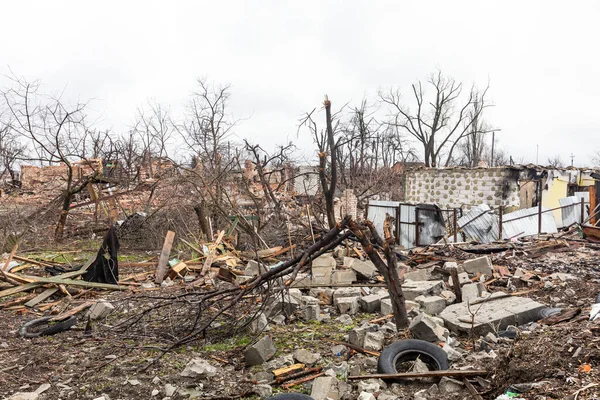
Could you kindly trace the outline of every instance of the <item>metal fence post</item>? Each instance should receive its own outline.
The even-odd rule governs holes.
[[[499,208],[499,240],[502,241],[503,239],[503,208],[502,204]]]
[[[538,235],[541,235],[542,229],[542,181],[540,178],[538,181]]]
[[[457,241],[457,210],[455,207],[453,210],[453,227],[454,239],[454,243],[457,243],[458,239]]]
[[[415,247],[418,247],[419,245],[419,230],[418,207],[415,207]]]
[[[584,198],[582,196],[580,203],[580,223],[583,224],[584,220],[585,202]]]

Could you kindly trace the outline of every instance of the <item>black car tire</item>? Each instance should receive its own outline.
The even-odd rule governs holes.
[[[449,364],[447,354],[443,349],[436,345],[425,341],[412,339],[398,341],[392,344],[382,351],[378,363],[378,372],[385,374],[393,374],[398,373],[397,366],[398,362],[414,360],[419,357],[433,370],[448,370]]]
[[[55,316],[48,316],[29,321],[22,326],[19,330],[19,336],[26,338],[33,338],[35,337],[53,335],[68,330],[78,322],[76,316],[72,316],[62,321],[50,324],[49,321]],[[47,325],[47,327],[43,329],[39,329],[42,325]]]
[[[264,400],[314,400],[313,398],[309,396],[304,394],[294,393],[282,393],[275,396],[268,398]]]

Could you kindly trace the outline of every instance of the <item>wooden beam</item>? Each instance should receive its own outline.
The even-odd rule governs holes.
[[[207,257],[202,270],[201,273],[202,276],[205,276],[208,271],[209,271],[213,261],[215,254],[220,243],[225,233],[224,229],[223,231],[220,231],[216,241],[214,244],[214,247]]]
[[[7,269],[15,254],[19,246],[19,245],[18,241],[13,247],[10,254],[5,263],[3,267],[2,266],[3,271],[7,271]]]
[[[169,258],[175,235],[175,232],[169,230],[166,235],[156,271],[155,278],[155,282],[158,284],[162,283],[166,274],[166,269]]]
[[[69,311],[56,316],[51,319],[50,321],[59,321],[63,320],[84,310],[92,306],[96,302],[92,301],[88,301],[76,307],[75,307]]]
[[[27,277],[30,278],[35,278],[37,281],[33,283],[41,283],[48,284],[46,283],[61,285],[65,285],[80,286],[88,288],[94,288],[116,290],[128,290],[130,286],[124,286],[112,284],[93,282],[89,282],[82,280],[78,280],[68,279],[53,277]]]

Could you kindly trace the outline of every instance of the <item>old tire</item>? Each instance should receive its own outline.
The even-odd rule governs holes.
[[[559,313],[562,311],[562,308],[552,308],[549,307],[541,309],[538,313],[539,319],[543,319]]]
[[[304,394],[294,393],[282,393],[275,396],[268,398],[264,400],[314,400],[313,398],[309,396]]]
[[[26,338],[33,338],[35,337],[53,335],[68,330],[77,323],[77,317],[72,316],[62,321],[55,323],[49,323],[53,316],[49,316],[29,321],[22,326],[19,330],[19,336]]]
[[[427,364],[430,370],[447,370],[449,367],[447,353],[442,349],[436,345],[425,341],[412,339],[398,341],[392,344],[382,351],[378,361],[378,372],[385,374],[393,374],[398,373],[397,366],[400,363],[414,360],[418,357]]]

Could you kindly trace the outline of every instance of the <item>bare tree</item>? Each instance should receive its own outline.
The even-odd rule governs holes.
[[[61,240],[73,196],[85,189],[89,182],[93,182],[96,177],[97,173],[85,177],[76,182],[75,161],[82,159],[81,151],[86,140],[85,115],[86,103],[67,104],[58,97],[49,96],[39,92],[40,86],[39,81],[29,82],[19,77],[12,77],[12,85],[1,92],[5,101],[9,116],[12,122],[11,127],[27,144],[34,155],[24,159],[50,165],[57,163],[64,165],[66,169],[65,186],[62,197],[62,208],[55,231],[55,240]]]
[[[416,106],[416,110],[412,110],[403,104],[400,90],[392,88],[385,92],[380,92],[381,101],[391,107],[391,116],[389,124],[397,127],[416,139],[422,145],[425,165],[429,167],[437,167],[441,162],[441,158],[445,155],[447,165],[451,164],[453,152],[457,144],[465,137],[481,132],[474,124],[480,119],[483,112],[489,105],[485,97],[490,86],[480,92],[473,86],[464,100],[461,96],[463,88],[462,83],[457,83],[454,79],[444,76],[440,70],[429,78],[427,83],[434,90],[431,99],[427,98],[426,91],[421,81],[412,85],[412,92]]]
[[[325,130],[318,130],[316,122],[311,118],[315,110],[314,109],[301,120],[300,127],[307,126],[312,135],[318,150],[319,166],[319,179],[325,203],[326,213],[328,224],[331,230],[336,224],[334,206],[334,198],[338,182],[338,152],[340,148],[348,139],[339,134],[339,131],[333,127],[333,119],[337,116],[332,116],[331,109],[331,103],[326,95],[323,105],[325,110],[326,127]]]
[[[0,178],[4,178],[7,173],[13,183],[17,181],[17,175],[15,169],[15,162],[25,156],[26,147],[20,140],[11,126],[10,122],[0,122],[0,165],[2,169],[0,172]]]
[[[548,157],[547,162],[549,166],[556,168],[561,168],[565,167],[565,165],[562,159],[559,154],[557,154],[551,157]]]
[[[146,105],[138,109],[136,120],[133,131],[143,146],[143,161],[147,168],[150,178],[153,178],[155,173],[153,165],[153,159],[162,159],[167,157],[168,153],[167,149],[169,141],[173,135],[174,131],[174,127],[168,109],[154,100],[148,100]]]

